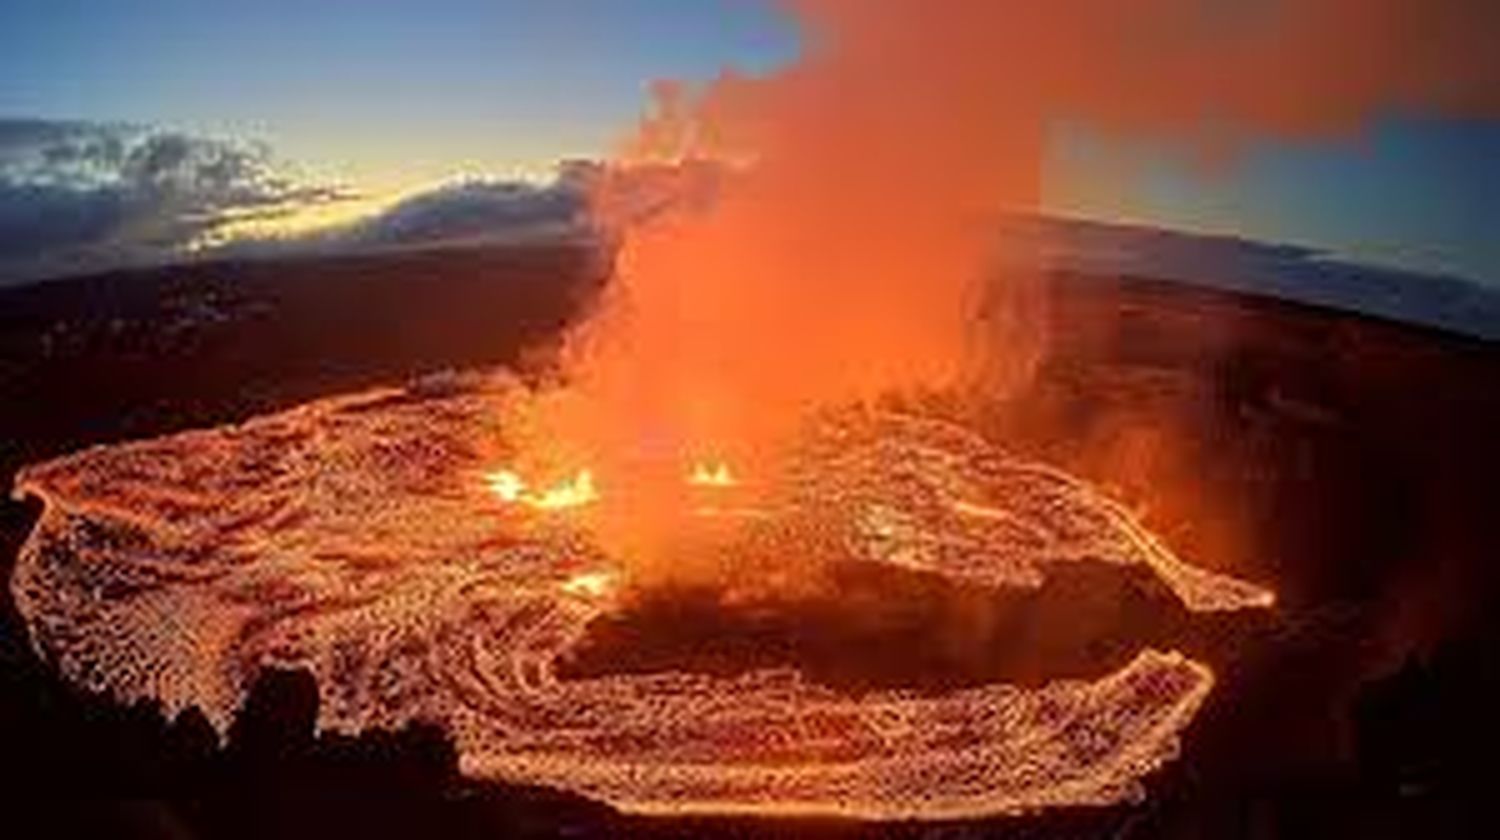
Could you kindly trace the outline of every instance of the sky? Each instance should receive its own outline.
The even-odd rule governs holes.
[[[337,183],[368,196],[406,194],[462,176],[545,178],[559,160],[605,156],[641,111],[654,78],[708,79],[727,66],[754,73],[792,61],[799,49],[797,29],[771,0],[257,0],[6,0],[0,7],[0,119],[118,124],[265,144],[279,163],[291,163],[310,179]],[[1500,217],[1500,125],[1392,113],[1352,136],[1297,143],[1260,142],[1237,149],[1230,159],[1206,165],[1191,153],[1139,138],[1102,135],[1083,125],[1056,125],[1044,180],[1048,212],[1313,246],[1350,259],[1462,276],[1500,288],[1500,247],[1485,221]],[[23,205],[0,198],[0,236],[26,228]]]
[[[750,71],[772,67],[796,55],[796,31],[770,4],[748,0],[314,0],[256,0],[9,0],[0,7],[0,114],[17,117],[143,122],[208,133],[258,136],[295,161],[378,187],[407,187],[465,171],[541,174],[559,157],[599,155],[624,134],[643,105],[647,83],[656,78],[708,78],[729,64]]]

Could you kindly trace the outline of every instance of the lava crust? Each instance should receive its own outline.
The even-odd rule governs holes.
[[[1109,803],[1140,796],[1139,778],[1176,754],[1178,737],[1214,684],[1210,669],[1175,652],[1145,649],[1124,667],[1095,681],[1057,680],[1034,689],[994,684],[934,694],[889,689],[852,695],[811,683],[792,668],[763,669],[730,678],[677,671],[562,679],[554,666],[578,644],[591,620],[620,608],[616,590],[583,582],[614,579],[619,565],[577,518],[501,504],[483,482],[509,418],[526,409],[527,391],[504,375],[475,375],[321,401],[242,424],[93,449],[23,469],[15,493],[41,497],[46,509],[20,555],[12,586],[36,649],[71,681],[127,701],[157,699],[172,713],[194,705],[224,734],[258,672],[271,667],[307,669],[320,686],[319,728],[352,733],[425,721],[445,728],[470,776],[559,787],[632,811],[836,814],[866,818],[935,818],[1017,812],[1052,806]],[[1053,563],[1091,561],[1148,566],[1190,610],[1219,610],[1268,605],[1269,591],[1184,564],[1118,505],[1065,473],[1011,456],[948,421],[872,409],[850,409],[810,422],[760,517],[746,523],[747,538],[775,538],[792,557],[802,541],[837,545],[850,561],[900,565],[986,587],[1037,587]]]

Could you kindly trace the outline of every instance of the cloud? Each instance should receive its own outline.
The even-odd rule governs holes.
[[[312,255],[352,254],[414,248],[514,244],[525,242],[587,242],[595,233],[587,186],[561,174],[548,184],[513,180],[473,178],[436,185],[343,220],[315,225],[228,225],[222,230],[225,234],[195,256],[211,258],[279,258]]]
[[[709,203],[729,173],[725,166],[704,162],[665,165],[607,166],[588,160],[561,161],[551,181],[541,183],[491,178],[472,178],[440,184],[409,195],[360,218],[315,229],[259,234],[249,232],[226,241],[210,255],[238,257],[292,256],[302,254],[356,253],[391,249],[547,241],[595,244],[612,237],[622,226],[638,224],[675,208]]]
[[[0,118],[0,282],[172,260],[221,226],[251,218],[272,218],[351,197],[348,191],[299,179],[262,144],[202,137],[138,126]]]
[[[637,221],[686,200],[703,201],[720,175],[712,166],[606,168],[591,161],[563,161],[551,182],[540,183],[492,178],[449,182],[412,194],[383,207],[347,189],[303,179],[261,142],[203,137],[135,125],[0,118],[0,284],[193,259],[287,257],[305,254],[353,253],[398,248],[539,240],[588,240],[607,226]]]
[[[476,180],[444,185],[406,198],[382,212],[351,227],[348,233],[349,240],[359,244],[404,245],[486,237],[500,233],[519,234],[576,231],[587,225],[587,199],[579,185],[561,179],[548,184],[540,185],[521,182]]]
[[[721,165],[707,162],[627,167],[608,166],[583,159],[562,162],[553,181],[545,184],[487,180],[452,183],[407,198],[351,229],[350,238],[357,242],[394,245],[534,233],[589,234],[602,227],[636,224],[674,207],[711,201],[714,191],[728,171]]]

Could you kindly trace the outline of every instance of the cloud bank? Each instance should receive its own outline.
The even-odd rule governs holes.
[[[178,132],[128,125],[0,119],[0,283],[173,260],[221,227],[248,219],[279,217],[309,206],[345,200],[351,194],[334,186],[304,182],[276,160],[265,144],[191,136]]]
[[[510,243],[533,241],[595,241],[612,238],[620,229],[684,204],[710,202],[721,182],[732,176],[725,168],[714,164],[693,162],[670,165],[645,165],[624,170],[584,159],[560,162],[551,181],[540,183],[500,179],[470,179],[441,184],[412,194],[355,221],[288,237],[246,238],[227,244],[221,252],[236,255],[322,252],[345,253],[393,248]]]
[[[712,166],[643,166],[625,173],[583,160],[561,162],[552,180],[540,183],[499,178],[468,179],[435,185],[334,224],[278,226],[318,208],[354,207],[369,198],[342,186],[311,181],[275,156],[265,143],[194,136],[164,129],[127,125],[0,118],[0,286],[48,278],[197,259],[285,257],[466,244],[588,240],[602,233],[600,196],[608,195],[608,225],[627,224],[686,200],[705,201],[723,172]]]

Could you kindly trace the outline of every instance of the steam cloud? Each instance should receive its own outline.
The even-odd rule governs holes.
[[[981,381],[993,391],[1022,381],[1043,347],[1032,253],[996,254],[991,225],[1005,212],[1034,210],[1039,202],[1045,132],[1059,118],[1142,135],[1186,138],[1213,156],[1254,135],[1320,137],[1350,134],[1382,108],[1482,115],[1500,110],[1500,66],[1483,60],[1500,15],[1493,4],[1452,0],[1431,3],[1322,0],[1300,3],[1078,0],[1047,3],[958,0],[942,3],[799,0],[788,5],[805,29],[805,54],[792,66],[757,78],[728,73],[702,89],[664,81],[616,163],[722,160],[738,168],[706,205],[628,228],[615,283],[598,312],[570,342],[579,386],[558,425],[595,448],[588,457],[638,465],[662,458],[740,457],[778,436],[811,405],[865,398],[891,389]],[[607,178],[598,198],[601,216],[612,210]]]

